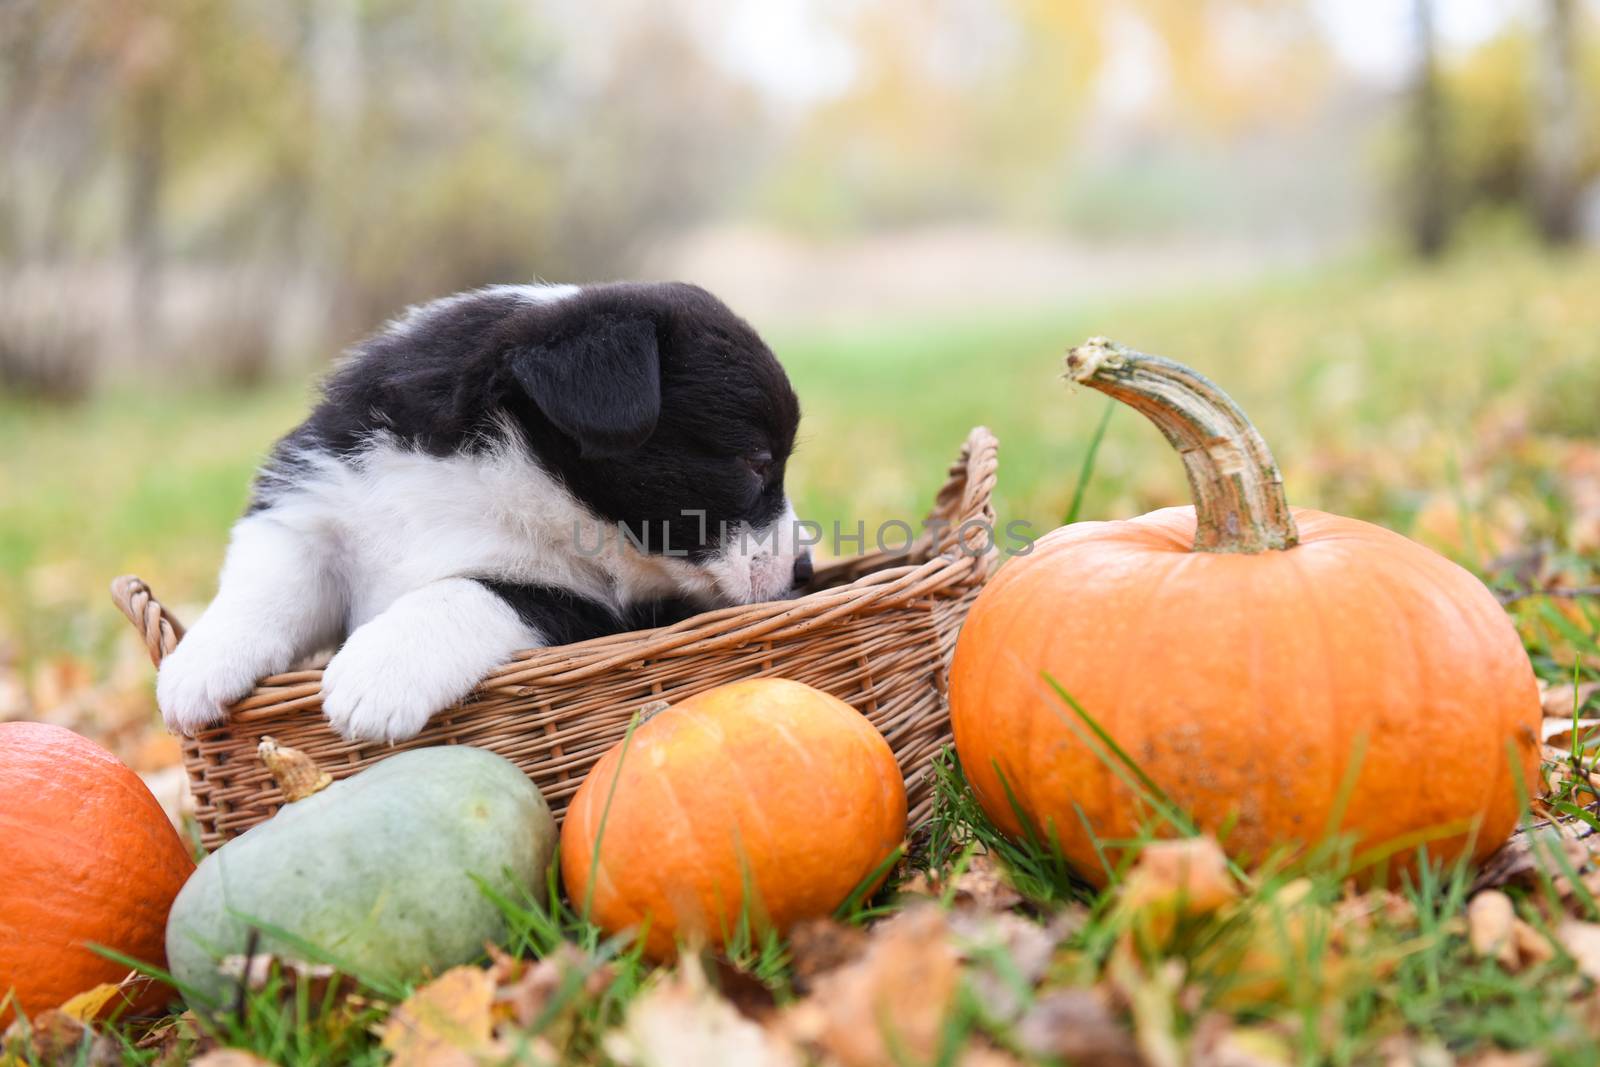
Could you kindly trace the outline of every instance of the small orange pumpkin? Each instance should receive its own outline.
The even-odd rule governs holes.
[[[99,984],[119,981],[130,969],[91,950],[89,944],[101,945],[141,961],[164,967],[164,926],[172,901],[194,868],[190,855],[160,806],[143,782],[111,753],[67,729],[39,722],[0,722],[0,940],[0,1002],[13,993],[12,1006],[0,1011],[0,1027],[10,1020],[16,1006],[29,1015],[54,1007]]]
[[[1288,505],[1270,451],[1240,410],[1216,387],[1187,367],[1096,339],[1069,354],[1068,376],[1132,406],[1154,422],[1184,458],[1196,506],[1163,509],[1128,521],[1079,523],[1055,530],[1001,569],[974,603],[958,641],[951,672],[952,720],[962,766],[984,810],[1004,831],[1053,833],[1075,869],[1102,885],[1108,876],[1093,841],[1127,840],[1150,815],[1130,770],[1044,678],[1048,674],[1169,799],[1240,858],[1261,858],[1275,847],[1316,842],[1331,829],[1356,836],[1358,853],[1388,847],[1404,852],[1390,868],[1408,866],[1414,845],[1425,840],[1431,856],[1450,860],[1470,845],[1474,858],[1493,852],[1515,825],[1520,793],[1536,783],[1540,713],[1536,680],[1511,621],[1478,579],[1429,549],[1372,524]]]
[[[785,930],[801,919],[827,915],[885,864],[903,838],[908,809],[904,783],[889,746],[868,720],[844,702],[802,683],[780,679],[754,679],[722,686],[687,699],[645,721],[594,766],[566,812],[561,842],[561,873],[571,901],[609,933],[648,925],[645,948],[654,959],[669,956],[681,939],[700,938],[718,945],[736,928],[746,907],[754,930]]]

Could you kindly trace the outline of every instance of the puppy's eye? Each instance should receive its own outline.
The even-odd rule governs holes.
[[[759,452],[742,458],[745,464],[762,482],[766,482],[770,475],[773,463],[773,458],[770,452]]]

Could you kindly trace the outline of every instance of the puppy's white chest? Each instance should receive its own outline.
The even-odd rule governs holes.
[[[537,463],[511,448],[441,458],[379,442],[351,463],[324,456],[311,459],[316,471],[291,496],[271,508],[273,518],[332,539],[330,556],[343,580],[349,630],[375,617],[406,593],[445,578],[484,577],[522,584],[556,586],[612,606],[682,591],[669,562],[629,550],[615,529],[592,515]]]

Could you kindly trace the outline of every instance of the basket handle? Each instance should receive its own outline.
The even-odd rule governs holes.
[[[987,427],[979,426],[971,430],[958,457],[950,466],[948,480],[938,492],[930,518],[937,518],[949,523],[949,529],[940,533],[933,551],[944,551],[948,540],[951,545],[959,538],[970,551],[983,551],[981,543],[986,540],[993,546],[995,517],[992,495],[997,481],[998,461],[998,440]],[[969,522],[977,524],[977,528],[962,530]]]
[[[171,653],[184,635],[184,627],[171,612],[157,601],[146,583],[134,575],[124,575],[112,580],[110,591],[113,602],[140,632],[154,666],[159,667],[165,655]]]

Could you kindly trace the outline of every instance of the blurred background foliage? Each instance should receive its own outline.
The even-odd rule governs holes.
[[[209,0],[0,0],[0,716],[52,717],[108,739],[143,770],[175,760],[170,738],[153,733],[148,668],[103,600],[109,576],[139,570],[189,616],[205,597],[260,455],[304,414],[314,373],[345,346],[412,302],[491,282],[679,277],[707,285],[765,332],[792,373],[807,412],[790,484],[802,515],[847,523],[919,516],[968,427],[989,422],[1004,441],[1000,513],[1046,527],[1061,520],[1100,409],[1058,382],[1061,348],[1093,332],[1190,361],[1227,384],[1272,440],[1296,501],[1371,518],[1420,537],[1503,585],[1594,583],[1600,525],[1600,0]],[[1138,419],[1113,417],[1083,515],[1120,516],[1184,499],[1182,468]]]
[[[825,315],[836,309],[818,279],[794,300],[795,276],[816,272],[818,241],[889,261],[875,272],[941,273],[895,263],[894,236],[959,229],[940,276],[904,297],[910,310],[944,303],[976,275],[988,304],[1071,285],[1082,245],[1133,247],[1244,267],[1300,261],[1404,232],[1452,227],[1537,199],[1543,160],[1564,198],[1561,239],[1576,239],[1600,171],[1600,35],[1584,0],[11,0],[0,7],[0,377],[12,389],[72,397],[109,366],[162,367],[247,384],[324,357],[409,302],[490,281],[700,273],[713,287],[727,278],[758,320]]]

